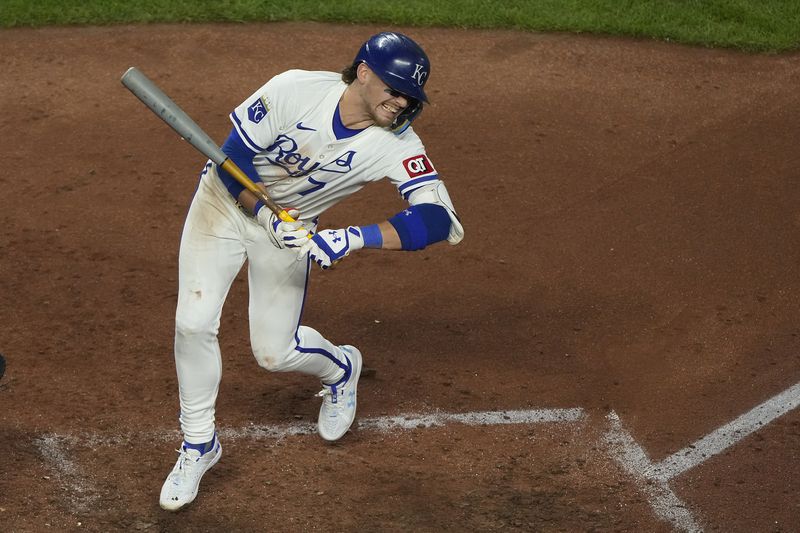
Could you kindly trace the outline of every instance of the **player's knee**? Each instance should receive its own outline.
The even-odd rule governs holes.
[[[187,338],[196,337],[215,336],[217,332],[217,325],[215,321],[209,320],[196,316],[177,316],[175,326],[176,336]]]
[[[283,359],[271,352],[263,352],[254,354],[257,361],[260,366],[266,370],[271,372],[275,372],[279,371],[282,365]]]
[[[255,358],[259,365],[263,368],[271,372],[278,372],[285,371],[288,365],[287,363],[290,358],[292,350],[279,350],[274,348],[264,347],[254,347],[253,350]]]

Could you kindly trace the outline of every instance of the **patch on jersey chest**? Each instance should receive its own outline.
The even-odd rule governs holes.
[[[266,117],[270,110],[268,101],[262,96],[254,103],[248,107],[248,117],[251,122],[257,124],[265,117]]]
[[[435,172],[434,168],[428,159],[424,154],[421,154],[404,160],[403,165],[410,178],[414,178]]]

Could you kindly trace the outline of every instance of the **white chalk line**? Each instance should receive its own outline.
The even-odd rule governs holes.
[[[800,406],[800,382],[757,406],[751,410],[656,464],[651,461],[646,453],[623,427],[617,414],[613,411],[606,417],[611,426],[604,438],[613,456],[636,479],[647,494],[651,506],[659,517],[670,522],[678,529],[691,532],[703,531],[685,504],[678,498],[668,485],[669,480],[715,456],[785,414]]]
[[[382,431],[388,431],[394,429],[411,429],[425,427],[443,426],[451,422],[474,426],[570,422],[576,422],[585,417],[584,409],[579,408],[569,409],[545,409],[502,411],[486,411],[463,413],[437,413],[421,416],[406,416],[382,417],[367,419],[359,423],[359,427],[373,428]]]
[[[703,531],[686,506],[669,487],[666,480],[651,479],[648,474],[652,469],[652,463],[644,450],[623,427],[617,414],[613,411],[606,417],[611,427],[605,435],[605,440],[612,455],[638,483],[647,496],[650,504],[657,516],[669,522],[677,529],[689,532],[698,532]]]
[[[53,435],[47,435],[34,440],[34,444],[39,450],[42,456],[49,465],[54,477],[66,490],[69,507],[81,513],[88,511],[98,498],[97,494],[90,480],[84,473],[81,468],[68,458],[63,439]]]
[[[580,408],[566,408],[564,409],[548,409],[485,411],[458,413],[435,412],[428,414],[408,414],[393,416],[370,417],[356,420],[358,430],[385,432],[396,430],[410,430],[444,426],[450,423],[457,423],[473,426],[483,426],[517,424],[556,423],[578,422],[585,417],[585,411]],[[249,440],[282,439],[289,437],[317,434],[317,423],[297,422],[292,424],[278,425],[250,425],[238,428],[218,428],[218,434],[221,439],[228,440],[251,439]],[[133,440],[158,441],[180,440],[181,434],[177,429],[145,432],[131,432],[108,435],[93,433],[86,433],[78,435],[51,435],[54,437],[73,446],[83,446],[94,447],[125,444]]]
[[[71,508],[80,513],[88,511],[98,497],[98,491],[93,488],[89,479],[67,455],[67,448],[74,447],[94,448],[126,444],[131,442],[180,440],[181,434],[176,430],[136,432],[112,435],[85,433],[77,435],[65,435],[49,434],[33,440],[43,458],[67,492]],[[450,423],[458,423],[470,426],[552,423],[572,423],[581,421],[586,415],[582,408],[544,409],[447,413],[415,414],[358,419],[358,430],[388,432],[394,430],[410,430],[444,426]],[[316,424],[303,422],[284,425],[251,425],[240,428],[219,428],[218,433],[221,440],[256,440],[271,439],[280,440],[288,437],[315,434],[317,430]]]
[[[739,417],[665,459],[653,467],[653,476],[666,480],[670,479],[700,464],[711,457],[720,453],[756,431],[762,428],[774,420],[800,406],[800,382],[752,409]]]

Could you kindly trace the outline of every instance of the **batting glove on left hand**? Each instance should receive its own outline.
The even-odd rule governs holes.
[[[288,232],[301,232],[304,236],[309,233],[301,227],[303,223],[298,220],[299,215],[299,211],[290,208],[287,212],[296,221],[292,222],[284,222],[279,217],[266,207],[262,207],[257,214],[256,219],[261,226],[265,228],[273,245],[280,249],[284,249],[286,246],[293,247],[285,241],[285,234]]]
[[[312,261],[316,262],[322,269],[328,269],[335,262],[346,256],[351,252],[364,247],[364,240],[360,228],[350,225],[347,229],[329,230],[323,230],[315,234],[301,246],[298,253],[302,258],[307,252]]]

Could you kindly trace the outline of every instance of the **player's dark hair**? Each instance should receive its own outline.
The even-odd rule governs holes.
[[[357,78],[357,72],[358,64],[356,63],[345,67],[341,72],[343,82],[349,85]]]

